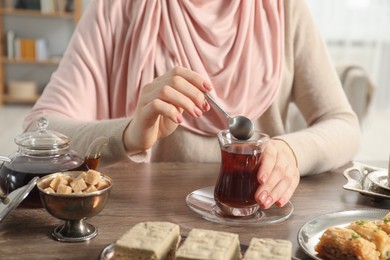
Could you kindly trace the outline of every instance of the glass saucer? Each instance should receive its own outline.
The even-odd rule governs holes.
[[[214,199],[214,186],[210,186],[212,187],[207,187],[194,191],[187,195],[186,199],[186,203],[189,208],[195,212],[199,214],[205,219],[214,222],[222,224],[240,226],[261,226],[280,222],[285,220],[289,218],[292,213],[294,209],[293,205],[290,201],[282,208],[275,206],[265,210],[261,209],[254,214],[250,216],[246,217],[232,217],[224,216],[221,214],[219,209],[216,205]]]

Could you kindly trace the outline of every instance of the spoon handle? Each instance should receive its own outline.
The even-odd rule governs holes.
[[[229,120],[231,119],[230,115],[225,112],[215,101],[208,93],[204,93],[205,97],[221,112],[225,115],[225,117],[229,119]]]

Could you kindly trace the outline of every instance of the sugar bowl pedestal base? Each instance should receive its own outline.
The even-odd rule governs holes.
[[[94,238],[98,233],[96,227],[87,223],[86,224],[82,218],[81,220],[66,220],[64,224],[56,227],[53,232],[52,235],[55,240],[63,242],[81,242],[90,240]]]

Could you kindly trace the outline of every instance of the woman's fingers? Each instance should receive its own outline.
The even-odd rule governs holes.
[[[295,158],[293,155],[291,150],[283,141],[271,140],[266,146],[261,158],[261,164],[258,176],[260,186],[258,190],[256,191],[255,196],[258,203],[261,207],[267,209],[275,203],[278,206],[284,206],[290,199],[298,185],[299,181],[299,172],[296,166]]]
[[[269,198],[261,205],[265,208],[269,208],[274,203],[280,207],[284,206],[291,198],[299,182],[299,178],[296,178],[297,175],[296,168],[294,167],[287,166],[283,172],[279,172],[279,174],[273,174],[270,179],[270,182],[274,182],[264,189],[269,191],[268,196]],[[274,180],[271,179],[275,176]]]
[[[150,121],[154,123],[158,118],[159,116],[163,115],[168,118],[172,120],[174,122],[179,123],[180,119],[178,119],[178,115],[181,115],[181,112],[174,106],[160,99],[154,99],[153,101],[149,103],[145,106],[143,111],[143,115],[146,121]]]
[[[195,117],[199,117],[205,112],[204,108],[205,98],[202,92],[192,86],[189,82],[182,78],[178,77],[172,79],[173,81],[166,84],[160,88],[156,90],[155,96],[160,99],[176,107],[184,108],[183,110]]]
[[[208,85],[199,74],[184,68],[178,67],[165,74],[146,86],[143,90],[142,100],[143,106],[155,99],[160,99],[176,107],[183,108],[188,113],[195,117],[201,116],[203,112],[207,111],[211,108],[204,96],[204,91],[208,91],[203,85]]]
[[[189,69],[182,67],[175,67],[166,74],[165,75],[169,77],[179,76],[185,79],[189,82],[194,86],[203,92],[211,91],[212,87],[212,86],[210,82],[205,81],[203,77],[199,74]]]
[[[297,168],[296,167],[292,167],[286,171],[291,171],[292,172],[286,175],[290,176],[294,176],[298,175],[298,178],[291,178],[290,181],[290,185],[289,187],[284,194],[279,194],[279,198],[275,203],[278,207],[282,207],[286,205],[287,203],[291,198],[299,183],[300,178],[299,177],[299,172],[297,172]],[[278,197],[278,194],[274,194],[276,195],[270,195],[273,196]],[[278,188],[277,186],[275,190],[278,190]],[[279,190],[283,190],[283,188],[279,189]]]
[[[135,112],[132,118],[132,122],[128,126],[125,131],[123,140],[126,149],[129,153],[136,152],[147,149],[153,146],[156,141],[171,134],[183,120],[183,111],[194,117],[200,117],[204,112],[209,110],[210,106],[206,100],[204,94],[205,91],[209,91],[212,87],[210,83],[206,82],[201,75],[188,69],[180,67],[176,67],[165,74],[156,78],[151,82],[143,87],[140,94]]]
[[[266,183],[276,163],[277,159],[277,151],[275,146],[271,143],[269,143],[273,141],[269,141],[266,145],[265,149],[262,152],[260,160],[261,160],[261,165],[259,170],[258,179],[259,183],[262,184]]]

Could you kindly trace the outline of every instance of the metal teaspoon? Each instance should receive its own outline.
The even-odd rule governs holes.
[[[205,93],[205,97],[221,112],[222,112],[229,121],[229,130],[232,135],[236,138],[242,140],[246,140],[250,138],[253,134],[254,130],[254,126],[252,121],[248,118],[244,116],[236,116],[232,117],[223,110],[208,93]]]

